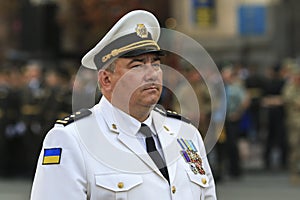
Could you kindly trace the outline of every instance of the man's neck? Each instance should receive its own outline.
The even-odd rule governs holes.
[[[152,107],[134,106],[136,107],[132,107],[128,110],[130,110],[129,115],[130,115],[136,119],[141,122],[145,121],[149,116],[152,109]]]
[[[107,97],[105,97],[113,106],[117,108],[131,116],[137,120],[141,122],[145,121],[148,117],[149,116],[152,109],[153,109],[154,105],[150,106],[138,105],[130,105],[130,103],[122,104],[122,102],[115,102],[111,101],[111,99]]]

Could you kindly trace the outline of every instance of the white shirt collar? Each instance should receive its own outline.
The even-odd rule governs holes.
[[[126,134],[132,135],[136,135],[140,129],[141,123],[137,120],[131,116],[114,106],[103,96],[102,95],[100,102],[94,107],[96,112],[96,116],[98,112],[102,116],[110,130],[114,132],[123,132]],[[156,134],[156,131],[154,131],[154,127],[152,121],[152,113],[150,113],[149,117],[142,123],[144,123],[149,126],[152,131]]]
[[[156,131],[153,125],[153,116],[151,111],[150,114],[148,118],[143,122],[142,123],[146,124],[151,130],[152,131],[154,135],[156,135]]]

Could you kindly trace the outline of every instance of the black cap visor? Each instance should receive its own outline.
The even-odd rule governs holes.
[[[127,58],[134,57],[144,54],[152,53],[153,54],[157,54],[159,56],[165,56],[165,52],[163,50],[151,49],[136,49],[131,51],[130,51],[120,56],[122,58]]]

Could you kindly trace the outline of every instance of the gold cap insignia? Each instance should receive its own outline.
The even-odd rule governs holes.
[[[148,36],[148,32],[144,24],[137,24],[137,26],[135,30],[136,30],[137,36],[141,37],[142,38],[147,38]]]

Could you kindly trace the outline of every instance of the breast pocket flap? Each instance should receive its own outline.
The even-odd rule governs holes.
[[[209,186],[209,180],[207,175],[196,174],[190,171],[187,171],[188,176],[191,182],[192,182],[200,186],[205,188]]]
[[[111,174],[107,174],[103,175],[104,174],[100,175],[95,175],[95,179],[96,185],[109,190],[116,192],[128,191],[135,187],[139,185],[143,182],[142,177],[138,175]]]

